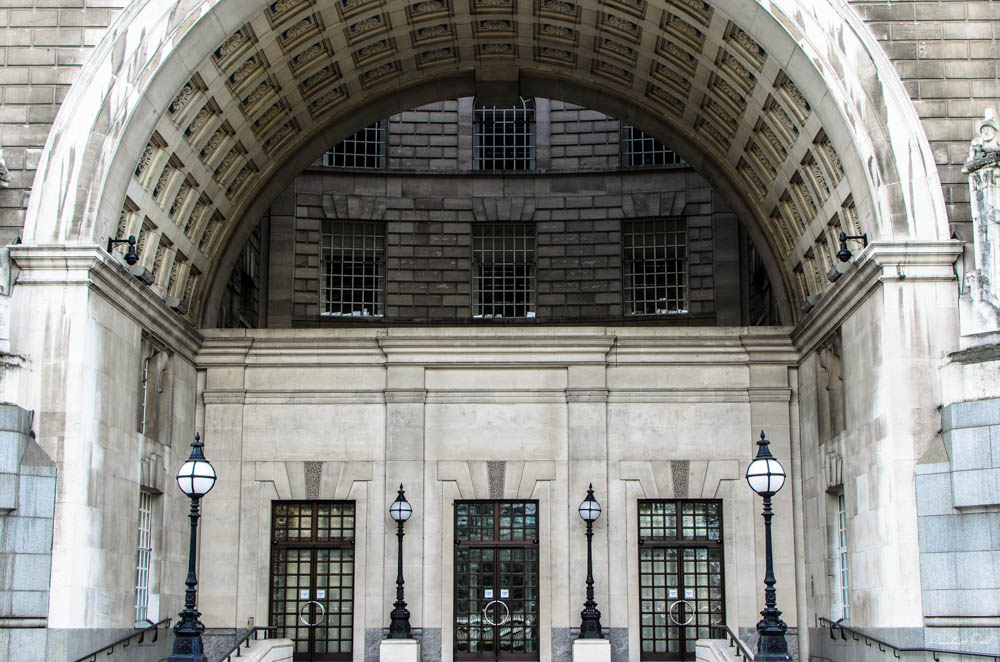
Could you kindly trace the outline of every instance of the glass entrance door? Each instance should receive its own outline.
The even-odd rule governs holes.
[[[294,640],[294,660],[312,662],[351,659],[353,636],[354,504],[342,502],[285,502],[272,503],[272,536],[270,624],[278,628],[276,636]]]
[[[538,539],[537,502],[531,501],[456,502],[455,538],[454,659],[459,660],[538,660],[539,642],[538,615]]]
[[[695,660],[695,641],[700,638],[718,638],[723,636],[724,614],[724,586],[721,505],[719,501],[639,501],[639,579],[641,660]]]

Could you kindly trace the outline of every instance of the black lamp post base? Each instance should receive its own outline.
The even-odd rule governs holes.
[[[595,608],[591,609],[585,608],[581,614],[581,623],[579,635],[579,639],[602,639],[603,635],[600,620],[600,612]]]
[[[200,635],[191,636],[189,635],[175,635],[176,637],[171,655],[168,659],[168,662],[208,662],[204,652],[203,642]]]
[[[787,662],[791,659],[789,655],[787,642],[785,637],[787,626],[784,622],[776,618],[769,623],[767,618],[756,625],[760,636],[758,641],[757,654],[754,662]]]

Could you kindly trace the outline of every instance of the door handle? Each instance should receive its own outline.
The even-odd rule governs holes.
[[[298,611],[299,620],[307,627],[315,627],[325,619],[327,611],[324,605],[314,599],[306,602],[302,603]],[[316,622],[312,623],[308,622],[303,616],[302,612],[309,604],[316,604],[322,611],[322,615]]]
[[[491,600],[483,609],[483,619],[491,626],[503,626],[510,618],[510,611],[508,606],[502,600]],[[506,612],[505,617],[498,623],[491,620],[488,614],[489,608],[496,603],[503,606]]]
[[[673,615],[674,608],[681,604],[684,604],[691,608],[691,603],[685,600],[677,600],[668,607],[667,612],[668,617],[674,625],[681,626],[686,626],[690,624],[694,617],[693,613],[690,614],[685,622],[679,622]]]

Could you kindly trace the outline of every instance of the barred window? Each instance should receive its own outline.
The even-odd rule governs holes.
[[[322,256],[321,311],[323,315],[336,316],[380,316],[384,314],[384,289],[385,271],[384,248],[384,223],[349,221],[324,221],[322,225]]]
[[[675,153],[658,140],[637,127],[622,123],[621,128],[621,138],[622,162],[624,166],[632,167],[674,165],[683,165],[684,161]]]
[[[503,170],[532,170],[535,166],[535,111],[534,100],[521,98],[519,103],[512,107],[503,108],[494,106],[476,106],[474,127],[475,139],[474,161],[476,170],[488,171]]]
[[[382,169],[386,167],[386,153],[387,137],[386,120],[381,120],[346,139],[324,154],[323,165],[329,167],[334,167],[368,169]]]
[[[837,496],[836,534],[834,554],[837,567],[835,580],[836,584],[836,602],[840,612],[840,617],[845,623],[850,623],[850,603],[849,596],[850,586],[848,561],[846,504],[844,495],[841,491]]]
[[[499,224],[473,224],[474,318],[533,318],[535,314],[535,284],[534,277],[535,247],[534,224],[503,223]]]
[[[147,621],[148,611],[152,546],[152,494],[142,490],[139,495],[138,532],[135,595],[135,622]]]
[[[687,312],[687,229],[685,219],[657,219],[624,222],[622,239],[624,255],[626,313],[632,315],[675,314]]]

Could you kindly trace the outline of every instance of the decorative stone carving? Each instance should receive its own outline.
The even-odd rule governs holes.
[[[167,110],[173,115],[183,110],[194,94],[194,87],[189,81],[181,89],[174,98]]]
[[[974,262],[973,269],[965,275],[965,292],[961,299],[961,331],[966,335],[1000,331],[1000,142],[997,135],[1000,131],[993,108],[985,110],[985,117],[975,125],[977,136],[971,141],[968,159],[962,171],[969,175],[970,198],[973,227],[973,240]]]
[[[10,174],[5,162],[5,160],[2,149],[0,149],[0,188],[5,188],[9,186],[10,182]]]
[[[490,498],[493,499],[499,499],[503,498],[504,492],[506,461],[487,461],[487,468]]]
[[[818,350],[817,381],[817,405],[818,437],[821,444],[835,437],[845,429],[845,400],[843,388],[842,345],[840,335],[838,334]]]

